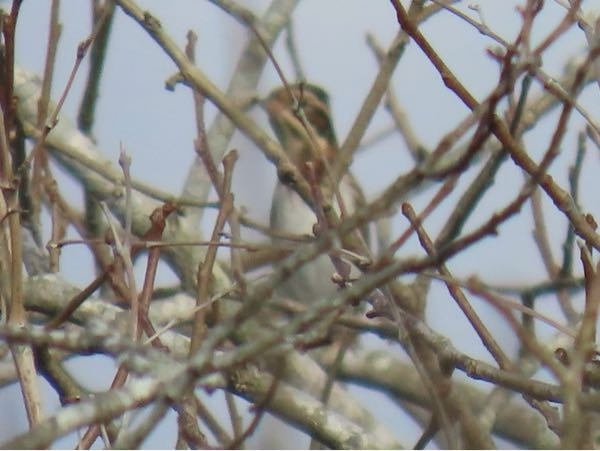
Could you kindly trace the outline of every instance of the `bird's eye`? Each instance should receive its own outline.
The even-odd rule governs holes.
[[[322,111],[311,109],[311,114],[306,114],[309,121],[317,131],[321,132],[325,131],[329,126],[329,120],[326,115],[323,114]]]

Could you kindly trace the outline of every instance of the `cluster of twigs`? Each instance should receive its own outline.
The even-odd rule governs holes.
[[[0,95],[0,276],[2,360],[0,381],[19,382],[30,428],[15,437],[3,437],[2,448],[43,448],[78,430],[77,447],[89,448],[100,438],[107,446],[137,448],[171,410],[177,415],[176,446],[240,448],[259,427],[266,411],[274,414],[331,448],[388,448],[413,445],[413,439],[387,427],[330,376],[383,392],[425,427],[417,446],[425,446],[436,432],[443,447],[492,448],[498,436],[524,447],[593,447],[600,399],[595,391],[599,381],[595,347],[600,278],[594,255],[600,248],[596,221],[580,203],[580,176],[588,143],[600,145],[600,126],[578,100],[587,85],[598,78],[599,24],[582,15],[579,0],[551,2],[564,7],[563,19],[534,45],[531,31],[545,5],[543,0],[524,0],[518,9],[522,26],[514,39],[507,40],[448,0],[389,2],[399,30],[387,49],[368,37],[380,68],[329,172],[333,185],[349,167],[375,112],[383,105],[415,162],[375,198],[343,219],[293,163],[279,143],[247,114],[264,66],[274,64],[285,86],[289,84],[270,49],[291,20],[298,1],[274,0],[260,19],[240,2],[213,0],[214,4],[249,29],[249,37],[226,93],[218,89],[195,59],[196,36],[191,31],[184,49],[154,15],[132,0],[92,1],[94,27],[78,48],[72,74],[57,103],[49,100],[59,36],[59,1],[52,0],[46,67],[41,78],[17,67],[14,49],[21,1],[13,0],[10,12],[1,12],[3,44]],[[106,158],[91,138],[100,76],[115,14],[125,14],[139,25],[175,64],[177,73],[167,80],[169,90],[185,84],[193,94],[196,122],[195,157],[179,196],[138,181],[130,169],[131,158],[123,147],[118,166]],[[315,211],[324,226],[314,238],[301,240],[284,249],[243,239],[246,227],[263,233],[267,244],[272,232],[237,206],[231,184],[238,154],[229,144],[235,130],[241,130],[276,168],[277,172]],[[453,275],[449,258],[466,254],[489,235],[503,239],[503,224],[524,211],[531,204],[535,242],[548,277],[531,286],[495,287],[475,276],[463,281]],[[431,149],[415,133],[390,81],[408,43],[419,47],[446,86],[470,112]],[[460,80],[429,41],[421,26],[433,15],[451,14],[499,46],[488,54],[499,66],[497,85],[479,100]],[[351,283],[342,283],[335,298],[317,300],[308,307],[275,295],[276,289],[293,272],[322,255],[352,255],[362,275]],[[425,312],[432,280],[441,281],[493,360],[493,365],[463,353],[427,323]],[[387,348],[402,347],[410,359],[402,360],[393,351],[354,348],[340,361],[329,353],[306,353],[306,348],[326,336],[331,323],[385,338]],[[464,229],[483,199],[489,198],[495,176],[505,165],[516,165],[525,175],[517,194],[476,227]],[[63,364],[67,358],[94,354],[109,355],[118,367],[109,388],[92,394]],[[584,30],[589,47],[585,56],[566,61],[563,79],[552,79],[541,62],[548,49],[577,26]],[[96,264],[96,278],[76,288],[60,277],[61,248],[78,243],[87,246]],[[409,224],[375,255],[351,233],[397,209]],[[575,114],[583,120],[567,188],[560,185],[550,173]],[[515,356],[471,306],[476,297],[491,305],[517,338],[522,351]],[[553,109],[560,111],[547,148],[537,162],[523,143],[525,134]],[[560,264],[554,254],[541,205],[546,195],[568,225]],[[60,112],[84,58],[89,58],[89,73],[76,126]],[[69,204],[54,173],[55,164],[67,170],[85,191],[84,212]],[[202,393],[223,390],[232,426],[222,424],[204,403]],[[453,194],[459,196],[436,237],[424,224]],[[175,290],[154,287],[160,261],[167,262],[181,281]],[[61,406],[54,412],[43,411],[38,372],[59,395]],[[563,311],[560,320],[536,311],[534,301],[542,295],[556,296]],[[532,322],[543,321],[557,331],[555,342],[540,342]],[[418,211],[410,201],[411,192],[435,186],[426,206]],[[208,207],[219,210],[207,240],[198,225]],[[452,376],[457,371],[493,385],[489,393]],[[416,234],[423,254],[408,257],[399,250]],[[141,288],[134,274],[134,261],[144,252],[148,256]],[[249,421],[244,421],[235,403],[238,396],[253,404]],[[220,112],[208,128],[204,121],[205,102],[212,102]],[[460,178],[472,168],[478,172],[465,189],[457,194]],[[571,296],[583,289],[584,311],[577,310]],[[550,372],[552,383],[532,378],[541,367]],[[250,271],[269,263],[273,269],[258,279]],[[352,314],[349,305],[369,304],[366,315]],[[135,425],[128,424],[127,413],[143,411]],[[43,236],[42,222],[51,222],[51,237]],[[80,237],[67,240],[67,227],[72,227]],[[229,258],[217,258],[219,247],[228,249]],[[298,116],[306,122],[299,99],[295,99]],[[292,61],[298,59],[290,39]],[[219,199],[208,201],[212,189]]]

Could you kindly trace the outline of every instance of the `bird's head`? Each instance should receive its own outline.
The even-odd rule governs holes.
[[[272,127],[283,148],[302,174],[307,175],[306,163],[311,161],[318,178],[322,175],[324,168],[323,158],[331,163],[337,149],[337,142],[331,119],[328,94],[321,88],[312,84],[302,83],[290,85],[289,91],[286,87],[277,88],[263,101],[263,105],[268,115]],[[303,114],[307,121],[302,120]]]

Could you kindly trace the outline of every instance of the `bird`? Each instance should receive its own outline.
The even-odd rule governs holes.
[[[338,149],[338,145],[333,125],[328,95],[325,90],[316,85],[301,82],[285,87],[280,87],[271,92],[263,102],[272,128],[287,155],[305,179],[312,180],[321,186],[325,182],[328,175],[328,168],[335,160]],[[280,235],[308,236],[314,237],[315,226],[318,222],[317,216],[313,210],[288,183],[278,179],[273,194],[270,215],[270,227],[274,234],[272,241],[275,245],[290,245],[290,241]],[[341,285],[333,282],[331,277],[337,272],[330,256],[323,254],[300,268],[279,286],[277,291],[279,295],[307,306],[319,300],[334,297]],[[366,203],[364,195],[356,179],[348,170],[341,178],[338,187],[338,191],[345,214],[349,215]],[[333,195],[333,203],[337,213],[341,215],[342,209]],[[350,274],[350,278],[356,277],[361,273],[354,268]],[[303,112],[306,122],[302,122],[300,110]]]
[[[321,87],[303,82],[273,90],[262,102],[272,128],[283,149],[300,174],[308,181],[321,186],[327,181],[328,167],[335,161],[338,145],[332,121],[328,94]],[[314,237],[315,225],[319,220],[313,210],[284,178],[277,181],[273,193],[270,214],[270,228],[273,233],[271,242],[276,246],[288,247],[294,243],[283,236]],[[341,284],[335,284],[331,277],[337,272],[330,255],[323,254],[299,268],[275,289],[279,297],[292,300],[308,308],[317,301],[331,298],[337,294]],[[327,404],[336,375],[347,351],[356,347],[359,342],[357,332],[342,326],[334,325],[325,320],[326,336],[313,342],[303,343],[302,349],[310,352],[310,356],[319,362],[328,361],[333,363],[326,371],[327,379],[319,395],[322,402]],[[346,214],[351,214],[366,203],[362,190],[350,171],[343,174],[337,187]],[[339,216],[342,210],[338,202],[334,200],[333,205]],[[358,277],[359,271],[350,272],[350,278]],[[286,365],[287,357],[278,361],[278,365]],[[312,391],[307,387],[299,386],[302,390]],[[301,111],[307,122],[301,121]]]

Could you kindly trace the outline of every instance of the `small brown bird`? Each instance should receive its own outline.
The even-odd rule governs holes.
[[[274,131],[287,154],[307,181],[313,180],[321,186],[327,175],[327,167],[336,157],[338,146],[331,118],[328,97],[324,89],[308,84],[296,84],[291,87],[295,100],[285,87],[274,90],[263,103]],[[277,290],[278,295],[309,306],[317,301],[334,297],[339,288],[331,277],[337,272],[330,255],[324,254],[295,271]],[[318,222],[316,214],[291,187],[278,180],[273,195],[270,216],[270,226],[273,231],[289,235],[314,236],[314,227]],[[328,346],[312,349],[313,355],[335,363],[328,371],[328,381],[333,381],[347,350],[356,343],[357,333],[343,326],[335,326],[328,330],[324,340],[308,344],[311,349],[315,344]],[[341,179],[338,188],[346,214],[351,214],[366,201],[352,174],[346,172]],[[330,393],[331,384],[327,383],[322,387],[321,400],[326,404]],[[310,136],[300,118],[298,108],[301,108],[312,131]],[[281,238],[273,238],[273,243],[288,247],[294,242]],[[357,277],[360,273],[355,267],[349,278]],[[332,202],[340,216],[338,201]],[[311,449],[320,449],[311,442]],[[306,163],[311,163],[311,169]]]
[[[329,98],[324,90],[314,85],[303,83],[291,85],[295,100],[285,87],[278,88],[269,95],[264,103],[272,127],[287,154],[307,180],[315,179],[320,184],[327,175],[327,166],[333,162],[336,157],[338,146],[330,114]],[[330,279],[336,271],[329,255],[322,255],[313,261],[303,266],[282,285],[279,294],[308,305],[316,300],[335,296],[337,285]],[[292,188],[278,180],[274,193],[271,207],[270,224],[273,231],[304,236],[313,236],[313,228],[318,221],[314,212]],[[364,195],[353,176],[348,172],[341,178],[338,188],[346,214],[352,214],[357,208],[365,203]],[[299,112],[300,107],[304,113],[307,121],[312,129],[313,139],[300,119]],[[274,238],[275,243],[289,245],[289,241]],[[340,213],[338,202],[333,201],[339,216]],[[350,277],[359,276],[357,269]],[[312,176],[310,172],[308,162],[312,164]],[[297,101],[299,105],[293,105]]]

